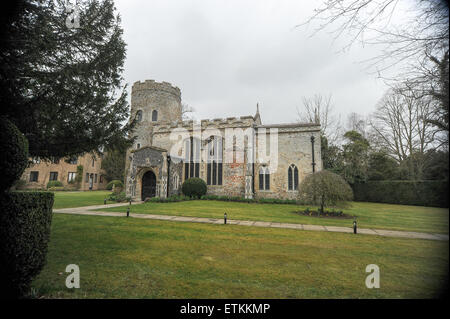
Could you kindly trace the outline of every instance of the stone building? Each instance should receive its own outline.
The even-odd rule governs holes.
[[[299,123],[263,125],[257,104],[256,115],[202,120],[198,122],[182,120],[181,94],[180,89],[166,82],[159,83],[152,80],[134,83],[131,95],[131,120],[136,121],[134,132],[135,144],[127,151],[126,168],[126,194],[136,200],[144,200],[149,197],[164,197],[181,193],[181,184],[189,177],[200,177],[208,184],[208,194],[254,198],[277,198],[292,199],[297,197],[299,184],[306,175],[322,169],[320,137],[320,123]]]
[[[104,176],[104,172],[101,168],[101,155],[92,156],[91,154],[86,154],[82,156],[64,159],[43,160],[36,158],[31,159],[32,164],[27,167],[22,175],[21,179],[25,181],[24,189],[42,189],[46,188],[48,182],[54,180],[60,181],[66,189],[83,190],[98,190],[105,189],[107,182]],[[77,169],[78,165],[83,167],[81,182],[77,186],[76,181]]]

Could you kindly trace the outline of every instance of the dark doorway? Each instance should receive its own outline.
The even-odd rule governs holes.
[[[142,199],[143,201],[147,198],[155,197],[156,193],[156,178],[155,174],[151,171],[148,171],[143,175],[142,180]]]

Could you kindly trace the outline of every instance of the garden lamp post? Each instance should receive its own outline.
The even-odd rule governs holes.
[[[127,217],[129,217],[130,207],[127,207]]]
[[[357,223],[355,219],[353,222],[353,230],[354,234],[357,234]]]
[[[224,224],[227,224],[227,213],[224,213]]]

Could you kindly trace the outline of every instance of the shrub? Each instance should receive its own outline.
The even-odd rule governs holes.
[[[201,198],[201,196],[205,195],[207,191],[207,187],[206,182],[199,178],[190,178],[186,180],[185,180],[182,186],[182,190],[183,194],[190,197]]]
[[[24,297],[29,293],[30,285],[33,279],[41,270],[45,264],[49,238],[54,197],[53,193],[49,192],[11,192],[11,193],[0,193],[0,285],[1,297],[13,298]]]
[[[123,188],[124,186],[122,182],[123,181],[117,180],[113,180],[111,181],[106,185],[106,189],[108,190],[112,190],[113,186],[114,184],[116,189],[118,186],[119,188]]]
[[[307,204],[320,205],[320,212],[324,212],[324,207],[331,206],[341,205],[341,206],[345,205],[347,201],[351,201],[353,198],[353,191],[349,185],[341,176],[325,170],[307,176],[302,182],[299,187],[299,196],[301,201]]]
[[[8,189],[13,185],[15,181],[19,179],[23,173],[28,163],[28,141],[15,125],[4,117],[0,117],[0,144],[1,148],[0,165],[2,169],[0,181],[0,191],[2,192]]]
[[[56,187],[61,187],[63,186],[62,182],[56,180],[54,181],[49,181],[47,184],[47,189],[53,188]]]
[[[441,207],[449,207],[449,201],[448,197],[449,183],[448,181],[370,181],[365,183],[352,185],[354,192],[356,201],[361,201],[385,203],[396,204],[411,205]]]
[[[125,192],[116,193],[114,192],[110,194],[108,200],[112,201],[121,202],[129,201],[132,199],[129,197],[127,197]]]

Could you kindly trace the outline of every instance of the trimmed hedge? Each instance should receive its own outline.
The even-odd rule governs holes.
[[[200,178],[190,178],[186,180],[185,180],[183,184],[182,185],[182,193],[187,196],[199,198],[207,193],[207,186],[205,182],[205,181]]]
[[[15,181],[19,179],[23,173],[28,163],[28,141],[26,138],[13,123],[4,117],[0,117],[0,143],[1,147],[0,164],[1,170],[0,187],[0,191],[4,191],[8,189],[13,185]]]
[[[0,297],[5,298],[15,298],[26,297],[30,291],[30,286],[33,279],[42,269],[45,264],[49,240],[52,215],[52,208],[54,200],[54,195],[50,192],[9,192],[11,193],[0,193]]]
[[[370,181],[362,184],[355,184],[353,187],[355,201],[373,202],[422,206],[443,207],[449,207],[448,193],[449,189],[449,181]]]

